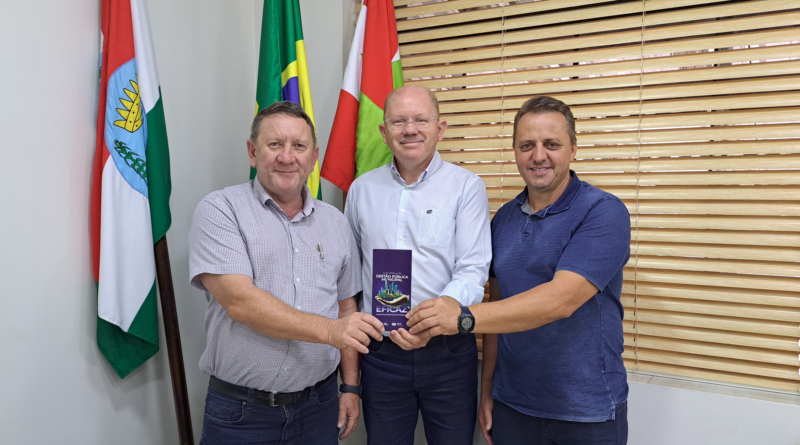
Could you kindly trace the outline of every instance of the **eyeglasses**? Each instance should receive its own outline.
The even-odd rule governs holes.
[[[389,118],[384,120],[391,132],[399,132],[404,130],[408,123],[412,123],[417,129],[423,131],[429,129],[437,119],[435,116],[419,115],[409,119],[402,117]]]

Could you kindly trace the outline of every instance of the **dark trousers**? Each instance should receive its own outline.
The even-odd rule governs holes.
[[[338,390],[336,378],[330,378],[326,383],[313,392],[308,400],[283,406],[271,407],[265,404],[253,403],[251,389],[248,401],[235,400],[221,395],[209,389],[206,400],[204,419],[200,445],[229,445],[236,444],[281,445],[338,445]]]
[[[548,419],[526,415],[495,399],[493,415],[492,438],[495,445],[626,445],[628,433],[627,414],[627,402],[615,405],[615,420],[610,420],[603,422],[577,422]]]
[[[369,346],[371,352],[362,357],[362,405],[368,445],[412,445],[414,438],[414,432],[419,414],[421,412],[428,445],[472,445],[477,409],[477,350],[475,337],[471,335],[433,337],[426,347],[406,352],[386,338],[381,342],[372,341]]]

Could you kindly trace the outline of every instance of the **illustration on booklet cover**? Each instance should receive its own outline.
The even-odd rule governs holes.
[[[387,332],[401,328],[407,328],[405,315],[411,307],[411,284],[412,250],[382,249],[373,249],[373,256],[372,314],[382,322]]]

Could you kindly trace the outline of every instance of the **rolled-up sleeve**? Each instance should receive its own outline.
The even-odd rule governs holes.
[[[488,272],[491,261],[491,254],[490,217],[487,193],[483,181],[475,177],[466,185],[456,217],[455,240],[455,263],[451,280],[440,293],[452,297],[464,305],[470,305],[478,303],[484,298],[484,286],[488,278]]]

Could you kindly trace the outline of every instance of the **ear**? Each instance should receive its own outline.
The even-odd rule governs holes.
[[[315,165],[319,158],[319,146],[315,146],[313,153],[313,157],[312,166]]]
[[[446,120],[439,120],[438,125],[437,123],[438,129],[438,141],[442,141],[443,139],[444,133],[447,127],[447,123]]]
[[[386,135],[387,129],[385,125],[386,124],[381,123],[383,124],[379,124],[379,130],[382,136],[384,144],[388,145],[388,141]]]
[[[256,148],[252,140],[248,139],[247,141],[247,145],[248,155],[250,160],[250,164],[252,168],[256,168],[256,153],[255,155]]]
[[[574,161],[576,156],[577,150],[577,146],[576,144],[572,144],[571,148],[570,161]]]

